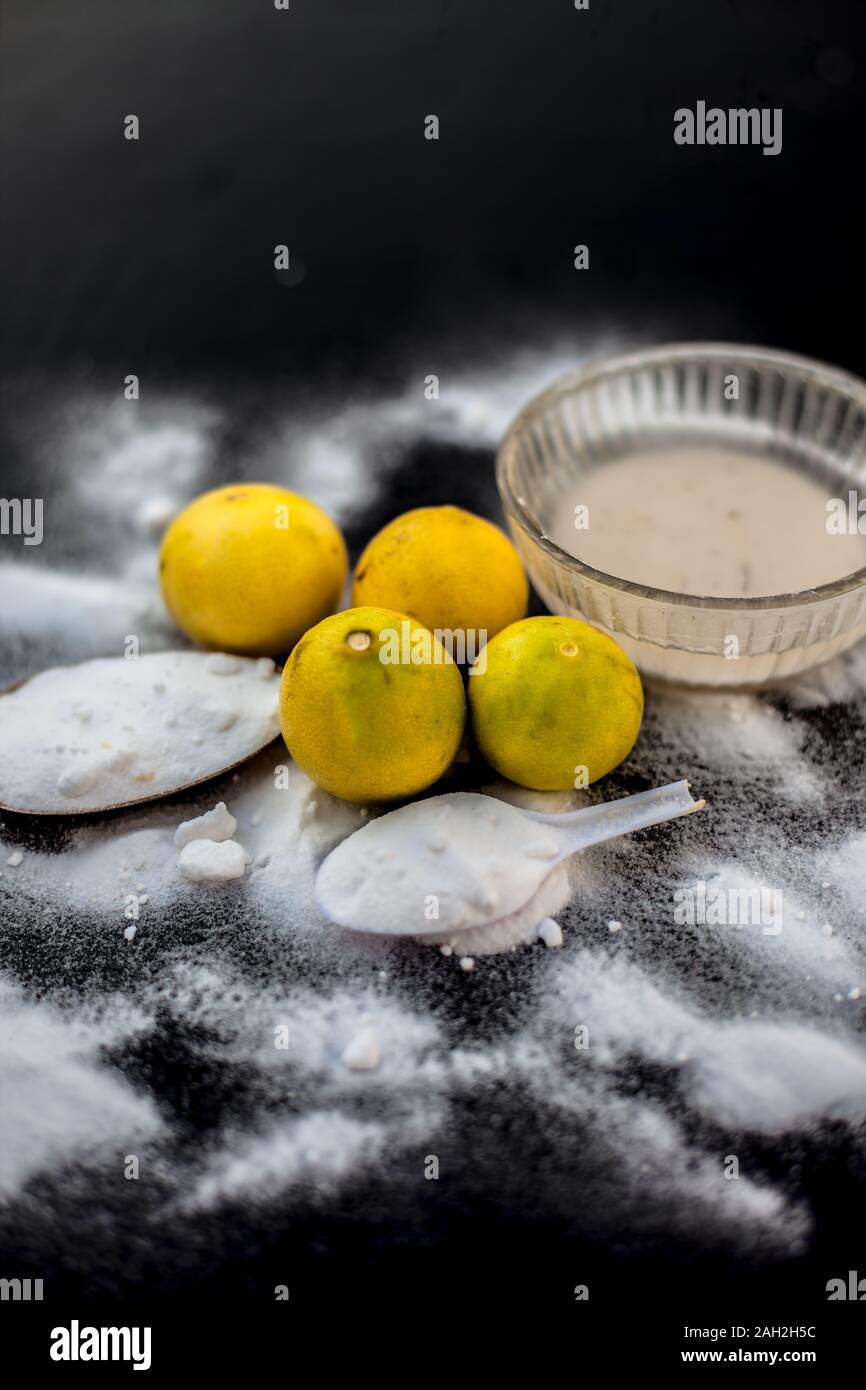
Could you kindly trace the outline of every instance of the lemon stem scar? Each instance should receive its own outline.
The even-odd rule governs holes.
[[[560,647],[560,653],[567,657],[573,657],[579,654],[579,647],[574,643],[570,641],[565,641]]]
[[[371,632],[364,630],[356,630],[348,633],[345,639],[347,645],[354,650],[359,651],[365,651],[370,647],[372,640]]]

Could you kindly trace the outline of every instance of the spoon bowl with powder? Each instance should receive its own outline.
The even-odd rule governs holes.
[[[144,655],[136,658],[110,657],[44,671],[0,696],[0,809],[32,815],[75,815],[119,809],[163,797],[223,774],[260,751],[279,735],[278,703],[279,675],[270,658],[257,660],[214,653],[183,651]]]
[[[552,814],[522,809],[480,793],[450,793],[411,803],[368,823],[337,846],[320,865],[315,884],[316,901],[327,919],[350,930],[388,936],[415,937],[478,954],[508,949],[535,936],[539,923],[564,906],[570,892],[563,860],[589,846],[702,809],[705,803],[693,800],[686,780],[670,785],[572,812]]]

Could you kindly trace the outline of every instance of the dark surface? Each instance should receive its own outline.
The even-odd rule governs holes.
[[[862,159],[864,8],[847,0],[706,0],[599,0],[583,13],[565,0],[417,0],[412,3],[294,0],[288,13],[259,1],[5,0],[2,10],[3,267],[9,290],[2,339],[3,362],[72,371],[86,363],[176,376],[218,362],[232,370],[343,371],[356,380],[399,376],[402,355],[446,334],[456,346],[478,332],[549,331],[557,319],[572,327],[595,317],[655,329],[661,315],[673,336],[714,337],[733,320],[743,335],[862,369],[862,262],[856,208]],[[756,148],[682,148],[673,143],[673,111],[702,99],[710,105],[782,107],[783,153],[767,158]],[[273,246],[286,243],[305,271],[274,292]],[[572,247],[590,245],[590,273],[572,270]],[[123,139],[123,118],[133,112],[142,122],[138,143]],[[440,117],[440,141],[423,139],[424,117]]]

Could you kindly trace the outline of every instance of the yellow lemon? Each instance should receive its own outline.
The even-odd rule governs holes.
[[[213,490],[193,500],[173,521],[163,539],[160,558],[160,579],[164,600],[175,622],[192,640],[204,646],[249,655],[282,655],[290,650],[302,633],[338,606],[348,570],[346,547],[339,529],[319,507],[297,494],[269,484],[242,483]]]
[[[541,790],[564,790],[592,783],[622,762],[636,742],[643,711],[643,694],[640,678],[632,662],[612,638],[578,619],[543,615],[515,623],[493,638],[470,669],[469,694],[475,738],[484,757],[501,775],[525,787]]]
[[[408,797],[434,783],[452,764],[464,733],[466,709],[463,681],[450,655],[426,628],[403,614],[376,607],[358,607],[330,616],[306,633],[295,647],[283,671],[280,698],[281,727],[289,752],[310,778],[333,795],[355,803]]]
[[[487,639],[526,613],[529,587],[516,549],[500,529],[483,519],[454,506],[423,507],[406,513],[389,523],[368,544],[356,566],[352,596],[353,604],[378,604],[405,613],[437,632],[486,633]],[[469,654],[469,660],[479,649],[476,645]]]

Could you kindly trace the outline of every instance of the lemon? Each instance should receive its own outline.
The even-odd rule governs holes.
[[[540,616],[515,623],[493,638],[470,669],[469,696],[476,742],[485,758],[501,775],[525,787],[541,790],[561,790],[584,786],[607,774],[627,756],[636,740],[644,707],[641,682],[633,663],[612,638],[578,619],[559,616]]]
[[[389,523],[368,543],[356,566],[352,596],[353,604],[379,604],[406,614],[438,633],[455,632],[478,634],[476,647],[469,654],[470,661],[484,641],[526,613],[529,587],[516,549],[500,529],[483,519],[455,506],[423,507],[406,513]]]
[[[288,652],[303,632],[338,607],[349,564],[341,531],[319,507],[297,494],[272,485],[244,483],[221,488],[199,496],[174,519],[163,539],[160,558],[160,581],[165,602],[175,622],[192,640],[204,646],[250,655],[280,655]]]
[[[460,746],[466,719],[465,694],[459,670],[444,647],[420,624],[400,613],[376,607],[357,607],[327,618],[301,637],[284,669],[280,695],[281,728],[289,751],[308,776],[333,795],[355,803],[408,797],[434,783],[450,767]]]

